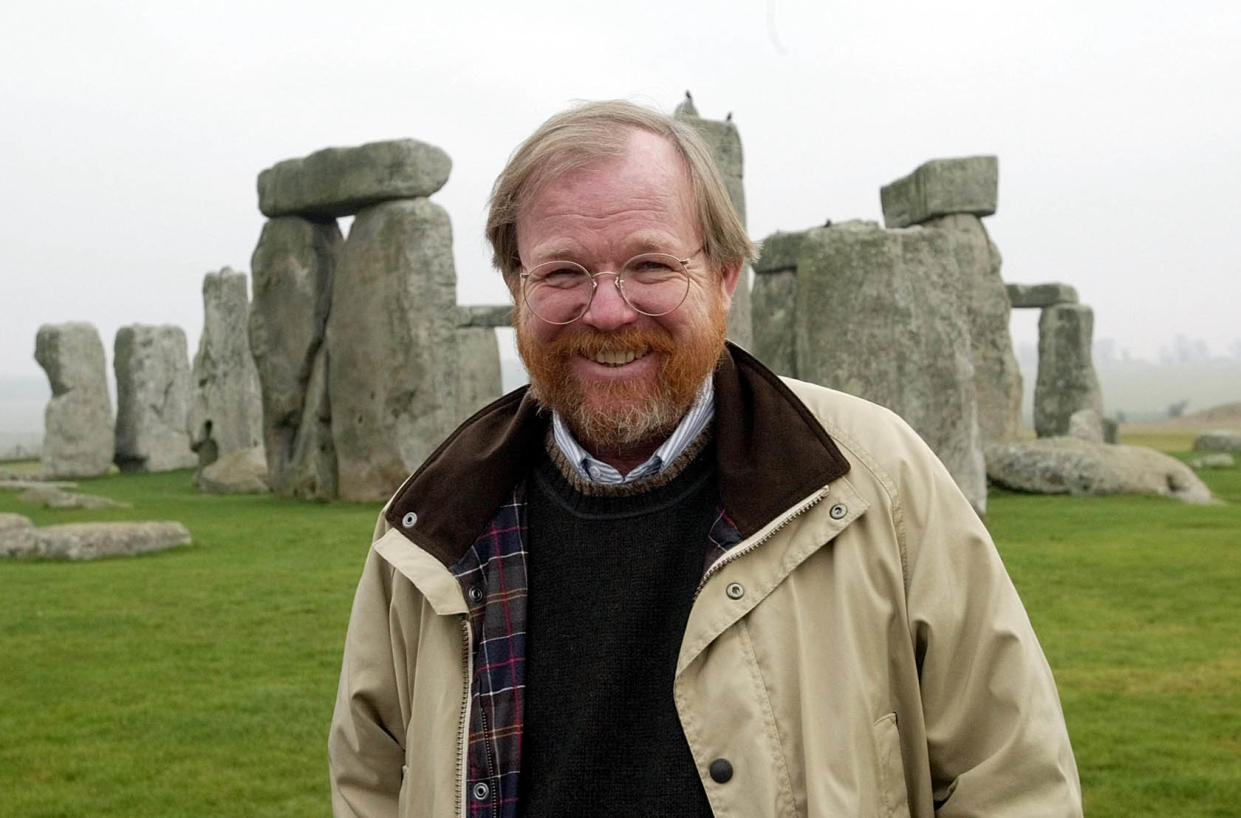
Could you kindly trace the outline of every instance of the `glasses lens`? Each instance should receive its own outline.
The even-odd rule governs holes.
[[[593,282],[588,272],[582,267],[572,262],[552,261],[532,268],[524,280],[524,297],[528,306],[537,317],[549,323],[560,324],[570,323],[582,315],[590,302],[593,290]]]
[[[649,253],[636,256],[624,264],[620,275],[623,292],[630,305],[636,310],[649,316],[659,316],[669,313],[678,308],[685,299],[689,288],[689,275],[683,263],[674,256],[660,253]]]

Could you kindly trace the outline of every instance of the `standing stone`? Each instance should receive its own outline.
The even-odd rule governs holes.
[[[687,99],[674,111],[675,118],[691,126],[702,138],[709,150],[743,226],[746,222],[742,145],[737,127],[731,120],[731,115],[724,122],[700,118],[687,93]],[[751,311],[750,284],[750,269],[748,265],[742,269],[739,281],[733,296],[728,318],[728,338],[748,349],[752,347],[754,340]]]
[[[254,297],[249,320],[249,339],[262,388],[263,435],[270,488],[279,495],[328,500],[337,494],[336,455],[332,437],[325,336],[336,264],[342,251],[343,237],[335,222],[317,223],[294,217],[270,219],[264,226],[252,259]]]
[[[204,324],[193,366],[194,397],[187,425],[194,446],[199,455],[198,466],[205,467],[219,457],[261,444],[262,415],[258,379],[247,336],[248,297],[246,275],[226,267],[217,272],[205,274],[203,282]]]
[[[44,417],[45,425],[41,459],[43,471],[53,477],[85,477],[106,473],[112,463],[114,451],[113,417],[107,386],[104,350],[97,330],[89,323],[73,322],[39,327],[36,339],[35,359],[48,375],[52,392]]]
[[[458,409],[457,391],[458,337],[450,220],[445,210],[425,198],[381,203],[357,213],[335,275],[327,332],[328,366],[332,435],[336,448],[341,498],[368,501],[386,499],[454,427]]]
[[[485,327],[462,327],[457,330],[459,364],[457,374],[457,390],[458,404],[456,415],[458,422],[462,422],[480,409],[500,397],[502,390],[499,348],[494,328]]]
[[[963,279],[975,376],[979,424],[984,444],[1019,439],[1021,427],[1022,379],[1014,352],[1010,329],[1011,310],[1008,293],[1001,277],[1001,257],[980,219],[974,215],[959,213],[932,219],[924,223],[924,227],[951,230],[956,233],[957,264]]]
[[[1042,309],[1039,325],[1039,363],[1034,395],[1034,422],[1038,437],[1062,436],[1068,434],[1072,415],[1080,410],[1091,409],[1102,415],[1101,391],[1092,360],[1093,311],[1088,307],[1080,304],[1061,304]]]
[[[158,472],[195,466],[196,460],[186,428],[190,399],[190,374],[185,334],[179,327],[168,325],[157,326],[136,324],[118,329],[115,341],[114,362],[118,401],[115,434],[115,461],[122,472]]]
[[[944,463],[967,498],[980,514],[986,509],[986,484],[965,293],[959,263],[958,236],[954,230],[885,230],[872,223],[854,222],[807,232],[797,262],[797,313],[794,331],[798,377],[868,399],[894,410],[921,435]]]
[[[792,377],[800,377],[797,365],[793,334],[797,313],[797,264],[802,244],[808,231],[778,232],[761,241],[761,253],[754,266],[755,280],[752,295],[754,353],[776,373]]]

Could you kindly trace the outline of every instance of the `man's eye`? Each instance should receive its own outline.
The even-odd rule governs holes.
[[[534,276],[536,281],[550,286],[564,287],[571,286],[581,282],[585,277],[581,270],[570,267],[554,267],[546,270],[541,270]]]

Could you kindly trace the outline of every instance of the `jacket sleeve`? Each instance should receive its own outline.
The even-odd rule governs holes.
[[[901,494],[907,554],[908,616],[919,673],[935,806],[939,816],[1081,816],[1080,784],[1061,707],[1052,674],[1017,593],[1006,572],[988,532],[940,462],[927,452],[921,462],[907,463]]]
[[[328,744],[333,815],[378,818],[396,816],[405,754],[402,697],[395,668],[404,660],[391,630],[389,612],[393,575],[393,568],[372,549],[356,592],[346,638],[338,691]]]

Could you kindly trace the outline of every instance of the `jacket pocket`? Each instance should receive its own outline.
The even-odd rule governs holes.
[[[909,818],[910,814],[900,744],[900,737],[895,713],[889,713],[872,724],[872,736],[877,760],[878,772],[880,814],[886,818]]]

